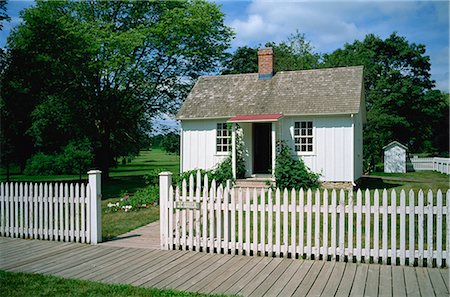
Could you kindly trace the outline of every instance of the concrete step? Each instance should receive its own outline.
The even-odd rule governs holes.
[[[274,182],[270,179],[253,179],[249,178],[251,179],[240,179],[236,180],[235,187],[238,188],[268,188],[271,186],[267,183],[269,182],[272,183]]]

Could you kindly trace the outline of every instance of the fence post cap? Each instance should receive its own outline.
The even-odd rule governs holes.
[[[172,174],[172,173],[167,171],[165,172],[161,172],[160,171],[159,176],[171,176]]]
[[[99,174],[103,173],[99,170],[91,170],[86,173],[90,175],[93,174]]]

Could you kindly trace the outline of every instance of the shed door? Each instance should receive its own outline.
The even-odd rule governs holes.
[[[272,145],[271,132],[271,123],[254,123],[253,126],[253,173],[267,174],[271,173],[271,168],[272,154],[271,149]]]

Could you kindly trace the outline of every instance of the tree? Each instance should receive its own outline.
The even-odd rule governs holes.
[[[279,43],[269,42],[264,45],[267,47],[272,47],[274,51],[274,71],[289,71],[296,70],[313,69],[318,67],[320,62],[321,56],[315,52],[310,42],[305,39],[305,36],[297,31],[295,34],[291,34],[286,40]],[[222,73],[223,74],[253,73],[258,72],[257,48],[253,48],[245,46],[237,49],[229,59],[225,69]]]
[[[384,40],[372,34],[367,35],[363,41],[356,41],[351,44],[345,44],[343,48],[324,56],[324,62],[322,67],[330,67],[364,65],[364,79],[367,114],[367,123],[364,129],[364,158],[366,162],[366,168],[373,169],[376,164],[381,162],[382,147],[393,140],[397,140],[407,145],[410,151],[415,152],[442,150],[448,150],[448,140],[444,147],[441,140],[433,139],[435,134],[448,134],[448,124],[445,129],[441,123],[448,111],[448,101],[438,90],[432,90],[434,82],[430,77],[430,58],[426,54],[426,45],[409,43],[406,38],[394,33]]]
[[[169,153],[180,154],[180,135],[176,133],[172,132],[168,132],[170,133],[163,135],[163,136],[160,142],[161,148],[165,151]]]
[[[5,106],[14,118],[20,111],[26,115],[18,133],[30,138],[35,151],[49,152],[63,148],[72,140],[88,138],[95,154],[94,163],[108,176],[109,168],[115,157],[136,152],[139,148],[142,136],[151,129],[150,119],[155,112],[174,112],[187,94],[198,76],[216,70],[225,58],[232,32],[224,23],[224,16],[215,4],[203,1],[83,1],[43,2],[39,1],[35,7],[26,10],[21,14],[24,21],[11,35],[8,44],[11,51],[11,66],[5,78]],[[16,105],[26,104],[26,109],[19,111]]]

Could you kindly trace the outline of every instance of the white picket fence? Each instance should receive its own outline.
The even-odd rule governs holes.
[[[47,183],[28,183],[22,182],[0,183],[0,236],[18,238],[87,243],[95,244],[101,241],[101,206],[100,202],[101,196],[101,171],[94,170],[88,172],[89,184]]]
[[[213,181],[210,188],[201,186],[202,178],[199,172],[195,179],[191,176],[189,180],[189,188],[185,179],[180,189],[171,187],[171,173],[165,172],[160,174],[160,195],[161,249],[191,250],[215,253],[285,257],[302,257],[327,260],[385,263],[395,265],[444,266],[444,259],[449,259],[450,233],[450,190],[446,194],[446,204],[444,205],[442,192],[400,192],[374,191],[356,192],[356,202],[353,191],[287,191],[259,189],[245,190],[219,186]],[[203,179],[203,185],[209,185],[206,175]]]
[[[410,159],[409,160],[413,170],[418,171],[430,170],[435,171],[446,174],[450,174],[450,158],[440,158],[436,157],[430,158],[420,158],[414,157]]]

